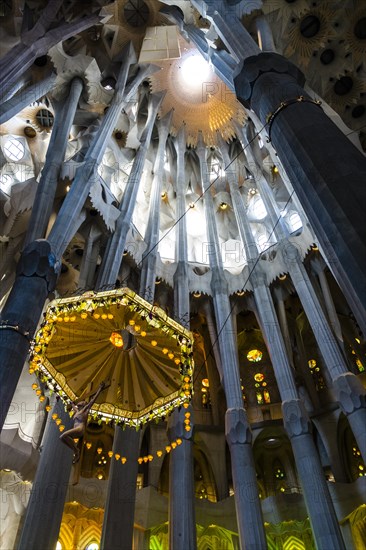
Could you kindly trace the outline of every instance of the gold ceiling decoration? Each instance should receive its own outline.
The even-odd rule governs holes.
[[[128,289],[124,288],[119,290],[97,293],[89,292],[77,297],[55,300],[48,305],[44,321],[33,342],[30,372],[36,372],[39,378],[67,402],[85,399],[94,392],[103,380],[107,387],[100,395],[92,409],[92,416],[100,420],[118,420],[135,427],[150,420],[164,416],[175,407],[188,402],[192,397],[193,351],[193,336],[189,331],[167,316],[163,310],[150,304]]]
[[[366,8],[364,5],[361,9],[350,11],[352,10],[346,10],[346,18],[349,23],[345,41],[347,45],[347,49],[352,53],[353,60],[356,66],[364,61],[366,57],[366,40],[364,36],[364,23],[361,22],[366,20]]]
[[[290,57],[296,54],[298,64],[303,67],[307,66],[314,51],[318,50],[326,45],[328,41],[336,38],[336,31],[333,26],[334,18],[334,14],[329,4],[325,3],[320,7],[312,7],[307,11],[300,14],[296,17],[292,17],[288,24],[286,31],[287,40],[284,49],[284,56]]]
[[[357,73],[346,73],[337,80],[333,81],[332,85],[324,96],[324,98],[330,105],[334,109],[339,112],[344,110],[347,105],[351,108],[357,104],[362,94],[366,92],[366,84],[364,80],[357,75]]]
[[[199,58],[200,54],[196,48],[186,42],[183,38],[179,36],[179,42],[181,57],[177,59],[167,59],[159,61],[160,70],[149,77],[152,92],[166,90],[166,95],[162,103],[160,114],[162,117],[173,108],[173,113],[171,133],[175,136],[184,123],[186,127],[187,141],[189,145],[196,145],[198,132],[202,130],[203,138],[207,145],[216,145],[216,131],[220,132],[224,139],[228,140],[236,135],[233,120],[243,126],[246,119],[245,109],[238,101],[234,92],[233,93],[208,66],[206,76],[202,79],[193,76],[187,79],[187,72],[184,64],[192,57]]]

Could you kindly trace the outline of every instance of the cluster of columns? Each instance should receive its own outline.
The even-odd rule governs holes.
[[[232,171],[227,171],[227,179],[241,239],[245,250],[250,270],[249,277],[253,290],[259,324],[270,355],[282,402],[282,408],[285,428],[290,439],[298,472],[314,535],[318,548],[325,550],[330,547],[339,548],[344,548],[343,542],[336,515],[327,486],[321,463],[312,437],[311,422],[306,411],[304,404],[299,398],[294,376],[294,372],[291,366],[267,280],[266,274],[258,261],[258,253],[247,216],[245,205],[239,190],[237,179]],[[226,166],[230,165],[231,161],[227,145],[220,139],[220,151]],[[272,208],[271,200],[265,200],[272,194],[267,188],[262,196],[267,208]],[[245,150],[248,159],[250,155],[248,146]],[[287,246],[293,246],[287,241]],[[261,181],[262,185],[267,182]]]
[[[47,241],[43,241],[48,223],[67,140],[84,84],[78,77],[71,82],[69,95],[57,111],[49,149],[39,185],[26,239],[26,247],[19,263],[15,284],[2,313],[0,351],[2,355],[1,384],[2,423],[6,414],[28,351],[29,339],[34,332],[47,295],[54,288],[63,252],[81,223],[83,207],[119,113],[149,70],[140,70],[131,86],[125,87],[129,69],[135,61],[133,49],[129,46],[125,51],[112,102],[86,153],[83,166],[77,173]],[[360,210],[343,198],[340,182],[345,177],[354,190],[356,203],[360,201],[358,184],[365,175],[364,159],[311,101],[299,101],[282,108],[271,122],[271,139],[329,259],[339,282],[354,309],[359,296],[355,313],[361,327],[365,326],[361,261],[363,249]],[[240,234],[250,266],[250,274],[259,322],[270,353],[283,405],[284,424],[290,439],[318,549],[345,548],[311,432],[311,423],[297,390],[285,342],[279,325],[265,273],[259,267],[245,208],[234,175],[228,171],[227,177]],[[239,535],[242,548],[267,548],[251,443],[251,432],[242,399],[236,341],[231,308],[222,262],[206,160],[207,150],[200,138],[197,148],[202,184],[208,236],[211,244],[210,263],[212,274],[211,284],[219,346],[216,352],[227,403],[226,435],[231,457]],[[261,54],[238,20],[231,26],[221,10],[206,9],[205,2],[196,0],[197,7],[211,22],[238,64],[244,62],[235,83],[239,98],[256,112],[262,123],[285,101],[306,95],[301,86],[301,74],[277,54]],[[344,358],[315,293],[296,249],[289,241],[287,229],[279,223],[275,230],[280,250],[311,325],[342,409],[347,416],[361,451],[366,460],[365,403],[364,393],[356,377],[349,373]],[[64,498],[71,468],[71,452],[56,445],[58,430],[49,424],[18,549],[52,548],[57,538],[56,527],[61,521]],[[184,441],[171,457],[170,544],[175,549],[194,549],[196,545],[193,484],[193,435],[185,433],[182,412],[176,411],[169,422],[168,434],[173,440],[180,436]],[[111,469],[102,539],[102,548],[119,548],[121,528],[132,539],[133,519],[139,438],[135,431],[116,428],[114,448],[129,453],[128,465],[114,464]],[[97,288],[114,287],[117,278],[152,132],[163,94],[149,96],[148,116],[121,204],[115,231],[110,237],[99,273]],[[187,236],[185,222],[184,130],[176,138],[177,162],[177,267],[175,275],[175,318],[189,327],[189,306]],[[169,115],[158,123],[159,144],[154,177],[148,231],[148,249],[142,263],[141,292],[152,302],[154,296],[159,218],[156,214],[161,191],[161,174],[170,119]],[[45,12],[45,21],[15,49],[8,54],[3,64],[7,70],[5,83],[20,76],[36,56],[44,53],[64,29],[52,29],[46,41],[44,33],[62,2],[50,1]],[[272,221],[280,218],[266,180],[260,177],[255,180]],[[6,118],[24,107],[24,97],[9,96],[1,114]],[[59,490],[50,507],[42,492],[55,482]],[[94,16],[69,29],[72,34],[96,23]],[[240,138],[249,163],[255,163],[244,134]],[[340,151],[350,159],[347,174],[337,158]],[[226,144],[221,141],[220,150],[226,166],[231,163]],[[220,56],[216,61],[222,72],[233,65]],[[53,81],[52,75],[44,81],[42,90],[47,90]],[[189,29],[192,40],[202,41],[202,36]],[[318,155],[317,150],[327,152],[328,162]],[[335,211],[339,220],[339,228],[332,222]],[[353,221],[347,229],[343,223],[346,218]],[[263,24],[258,23],[258,30],[265,36]],[[63,414],[60,404],[56,404],[56,412]],[[329,153],[329,140],[336,153]],[[29,49],[30,38],[37,46]],[[332,229],[330,237],[326,236],[327,227]],[[29,88],[29,97],[37,91]],[[119,507],[113,506],[118,497]],[[264,49],[272,49],[270,42]]]
[[[236,65],[234,71],[228,62],[224,68],[216,53],[212,53],[209,48],[204,51],[206,58],[211,59],[214,70],[221,74],[224,69],[226,76],[225,81],[230,83],[240,101],[252,110],[264,126],[270,129],[270,138],[309,220],[317,236],[338,283],[352,308],[361,330],[366,332],[366,284],[365,280],[366,236],[362,210],[358,205],[366,200],[363,182],[366,176],[366,162],[364,157],[309,96],[303,88],[305,78],[302,72],[280,55],[273,53],[273,41],[269,30],[261,17],[257,25],[264,50],[272,50],[262,52],[239,20],[237,6],[225,0],[193,0],[194,5],[201,15],[209,20],[214,29],[223,41]],[[170,17],[177,22],[188,35],[188,30],[175,11],[169,11]],[[202,51],[202,35],[190,34],[190,38]],[[348,182],[347,193],[345,198],[344,180]],[[346,166],[343,161],[343,157],[349,159]]]
[[[238,353],[227,284],[224,273],[215,217],[215,212],[212,195],[210,191],[210,173],[206,161],[207,149],[200,134],[196,150],[199,162],[206,220],[207,235],[210,245],[209,261],[212,274],[211,285],[218,337],[221,371],[221,377],[227,404],[227,409],[225,421],[225,432],[230,451],[237,520],[240,541],[243,547],[250,549],[267,547],[260,501],[257,487],[256,474],[251,443],[252,439],[251,430],[243,404],[239,371]]]

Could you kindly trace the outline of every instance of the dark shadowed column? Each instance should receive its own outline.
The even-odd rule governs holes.
[[[238,98],[245,106],[249,105],[259,117],[263,124],[268,124],[267,131],[297,195],[314,230],[335,276],[345,295],[362,329],[366,328],[366,227],[362,205],[366,203],[366,159],[333,123],[318,105],[303,90],[304,78],[301,71],[280,55],[273,53],[263,53],[244,60],[242,71],[235,79],[235,87]]]
[[[17,270],[17,276],[12,290],[1,314],[0,327],[0,355],[1,359],[0,374],[0,405],[1,411],[0,428],[2,428],[24,364],[29,350],[30,340],[33,336],[47,296],[54,288],[58,273],[58,268],[49,243],[45,240],[37,240],[26,247],[20,259]]]
[[[63,403],[59,401],[55,405],[48,419],[48,424],[44,438],[37,470],[26,512],[25,519],[19,543],[18,550],[55,550],[58,538],[64,507],[65,499],[68,491],[70,474],[72,465],[72,451],[59,440],[60,432],[57,425],[52,419],[52,414],[57,413],[66,429],[72,428],[72,421],[69,415],[65,412]]]
[[[120,460],[112,458],[112,462],[109,475],[109,479],[101,541],[101,550],[131,550],[133,539],[134,520],[136,492],[136,482],[138,470],[138,463],[140,434],[133,428],[127,428],[124,430],[116,425],[113,447],[113,452],[120,455]],[[124,456],[127,460],[124,465],[121,460]]]

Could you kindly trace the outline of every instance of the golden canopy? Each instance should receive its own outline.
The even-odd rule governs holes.
[[[75,297],[56,300],[50,303],[45,314],[45,319],[36,335],[32,348],[31,370],[37,371],[40,377],[66,401],[85,399],[96,391],[103,380],[107,387],[99,396],[92,409],[92,414],[97,418],[114,418],[135,426],[142,422],[163,416],[173,408],[189,400],[192,394],[193,354],[193,338],[191,333],[166,315],[163,310],[150,304],[128,289],[122,289],[98,293],[91,292]]]

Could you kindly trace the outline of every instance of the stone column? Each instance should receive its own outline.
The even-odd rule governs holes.
[[[325,263],[321,260],[318,259],[311,262],[313,268],[318,277],[324,299],[329,321],[340,346],[343,348],[344,346],[344,341],[341,327],[339,319],[337,314],[332,296],[326,276],[324,271],[325,267]]]
[[[304,77],[300,70],[282,56],[275,53],[262,53],[243,26],[241,32],[237,32],[239,20],[233,6],[222,0],[194,0],[194,5],[201,15],[209,19],[235,59],[240,63],[236,66],[234,83],[237,96],[244,106],[251,108],[267,128],[269,136],[307,216],[316,234],[338,282],[352,308],[360,328],[366,335],[366,280],[364,276],[366,268],[366,229],[362,209],[358,206],[366,201],[366,190],[362,183],[366,178],[366,160],[304,90]],[[239,35],[241,43],[239,57],[232,46]],[[348,183],[345,191],[344,180]]]
[[[126,102],[125,87],[130,65],[136,61],[135,53],[130,42],[125,48],[122,56],[124,60],[121,67],[115,88],[115,92],[108,110],[97,133],[93,137],[92,142],[86,153],[83,165],[78,168],[70,190],[63,203],[49,236],[49,240],[57,254],[61,256],[78,228],[78,215],[81,211],[84,205],[91,186],[97,176],[97,169],[102,159],[108,143],[108,139],[114,128],[121,111]]]
[[[49,293],[54,290],[59,268],[56,259],[48,242],[43,240],[39,240],[32,243],[26,247],[18,263],[16,279],[8,299],[1,313],[0,330],[0,354],[1,358],[0,381],[0,401],[1,405],[0,428],[2,427],[19,379],[30,345],[30,341],[34,334],[45,301]]]
[[[186,140],[185,127],[182,126],[175,141],[175,145],[177,156],[177,171],[176,194],[176,218],[177,222],[176,233],[176,242],[175,255],[177,266],[174,276],[174,293],[175,315],[176,320],[188,327],[189,323],[190,302],[189,300],[188,245],[186,221],[186,195],[187,185],[185,177],[185,158]]]
[[[348,368],[344,358],[319,302],[307,273],[301,261],[298,250],[292,243],[284,241],[281,245],[281,252],[290,274],[294,285],[311,326],[326,368],[332,381],[337,400],[343,412],[347,416],[363,458],[366,460],[366,391],[358,377],[352,373],[348,372]]]
[[[278,316],[284,341],[286,348],[287,353],[291,366],[294,367],[292,348],[291,341],[288,324],[285,306],[282,289],[275,289],[275,294],[277,298],[277,308]]]
[[[209,186],[209,174],[206,163],[206,149],[200,135],[197,147],[203,190],[208,240],[211,246],[209,257],[212,274],[211,284],[215,313],[222,369],[222,379],[228,408],[225,419],[225,429],[226,437],[230,450],[235,498],[237,522],[240,542],[243,547],[254,550],[267,548],[266,536],[264,530],[263,519],[256,478],[256,474],[251,444],[252,436],[246,413],[243,406],[236,341],[232,320],[232,314],[228,294],[227,284],[224,275],[218,240],[213,201]]]
[[[145,127],[140,138],[140,145],[135,157],[130,175],[129,176],[124,194],[120,204],[120,214],[116,222],[115,231],[109,240],[98,277],[97,285],[98,289],[110,285],[114,286],[121,265],[122,257],[126,243],[126,239],[130,226],[146,157],[156,116],[165,93],[152,94],[149,98],[148,115]]]
[[[241,23],[237,15],[237,7],[232,5],[224,0],[212,0],[203,2],[199,0],[193,0],[194,6],[200,2],[201,6],[197,8],[203,16],[209,20],[212,24],[217,33],[227,48],[233,58],[239,63],[247,57],[256,55],[261,52],[258,46],[251,37],[249,33]]]
[[[26,88],[22,88],[17,94],[7,101],[3,102],[0,106],[0,124],[3,124],[22,111],[23,109],[47,94],[52,88],[56,81],[56,74],[53,72],[42,80],[33,84]]]
[[[62,401],[58,401],[49,415],[48,424],[42,444],[40,458],[35,477],[17,550],[55,550],[57,542],[63,513],[65,499],[67,495],[72,464],[72,451],[59,440],[60,433],[57,425],[52,419],[52,414],[56,412],[61,419],[66,430],[72,428],[72,421],[69,415],[65,411]]]
[[[274,43],[272,31],[268,22],[264,15],[260,15],[255,18],[254,24],[257,32],[259,48],[263,51],[277,51]]]
[[[293,243],[288,240],[289,234],[284,224],[281,223],[281,217],[269,186],[264,178],[258,178],[258,182],[263,188],[263,196],[266,208],[270,215],[276,236],[280,243],[279,248],[305,312],[313,331],[316,340],[335,390],[341,408],[345,414],[350,415],[350,423],[363,457],[366,455],[366,410],[365,406],[366,394],[365,390],[356,376],[350,373],[345,379],[343,375],[349,371],[343,355],[324,313],[306,270],[302,262],[299,251]],[[246,137],[242,134],[242,142],[246,149],[247,157],[254,162]],[[226,159],[230,159],[225,151]],[[348,387],[350,383],[352,387]]]
[[[277,167],[282,181],[298,213],[302,211],[302,206],[296,194],[285,170],[272,144],[268,139],[267,128],[267,124],[263,125],[262,123],[254,112],[252,112],[251,116],[255,134],[261,137],[267,151],[268,151],[272,164]],[[235,122],[235,126],[237,130],[237,135],[240,136],[244,135],[243,129]]]
[[[69,136],[80,97],[83,89],[83,81],[79,78],[74,78],[71,83],[69,95],[63,105],[57,107],[55,119],[48,148],[45,162],[37,188],[30,219],[27,231],[25,243],[27,244],[38,238],[44,238],[46,230],[53,207],[54,199],[57,187],[60,170],[64,160]]]
[[[282,402],[282,406],[285,428],[290,438],[303,491],[317,546],[320,550],[326,550],[330,548],[345,549],[343,542],[336,515],[328,489],[320,461],[311,433],[311,423],[304,405],[298,398],[294,375],[288,357],[265,274],[258,263],[258,252],[253,244],[250,226],[246,216],[245,207],[238,188],[237,180],[233,172],[228,172],[227,177],[240,235],[244,246],[250,270],[250,279],[253,289],[255,301],[262,332],[272,363]],[[228,166],[230,159],[227,147],[221,139],[220,148],[224,162]]]
[[[187,409],[175,410],[169,419],[168,430],[168,436],[170,441],[174,441],[178,438],[182,439],[182,444],[174,449],[170,457],[169,486],[169,548],[180,550],[194,550],[196,547],[196,538],[195,507],[193,465],[193,428],[188,433],[185,429],[185,415],[188,410],[191,414],[191,422],[193,425],[193,415],[192,406]]]
[[[169,496],[169,547],[179,550],[196,550],[196,543],[195,501],[194,492],[193,450],[193,428],[188,433],[185,429],[184,421],[186,412],[190,413],[191,426],[193,427],[193,410],[191,406],[187,409],[175,409],[168,422],[168,436],[171,442],[178,438],[182,439],[182,444],[176,448],[170,457]],[[175,146],[177,154],[176,211],[177,226],[176,257],[178,261],[177,267],[174,277],[174,318],[188,330],[190,323],[189,282],[187,254],[188,250],[185,213],[186,209],[185,198],[186,187],[185,172],[185,159],[186,139],[184,126],[179,132],[175,141]]]
[[[235,81],[236,89],[239,100],[253,109],[264,124],[269,124],[268,133],[323,249],[337,280],[354,312],[361,328],[366,328],[366,284],[365,280],[366,232],[362,211],[359,206],[366,198],[363,182],[366,178],[366,160],[303,89],[304,77],[298,69],[278,54],[272,53],[262,53],[244,61],[242,71]],[[344,181],[348,182],[345,193]],[[348,158],[345,166],[343,158]]]
[[[159,137],[159,144],[156,156],[153,170],[154,174],[151,190],[149,210],[149,218],[145,236],[147,247],[142,259],[142,268],[140,282],[140,295],[149,301],[152,301],[151,297],[154,293],[156,276],[156,264],[158,251],[158,247],[160,223],[160,209],[164,170],[164,157],[166,149],[166,143],[170,128],[173,112],[172,110],[157,122]]]
[[[218,344],[214,337],[212,340],[209,331],[205,327],[201,327],[201,331],[202,337],[196,337],[195,339],[197,344],[203,347],[204,359],[206,365],[209,382],[209,388],[211,412],[214,425],[220,425],[223,420],[219,410],[219,401],[220,379],[218,369],[215,363],[215,354],[206,353],[206,346],[205,344],[206,340],[211,342],[212,348],[217,349]],[[207,314],[210,310],[210,304],[206,302],[206,306],[202,310],[205,314],[207,322],[207,326],[211,322],[213,322],[211,313]]]
[[[133,428],[128,427],[124,430],[120,427],[116,425],[113,447],[113,452],[127,458],[127,462],[122,464],[121,459],[117,460],[113,457],[110,470],[104,517],[101,540],[101,550],[130,550],[132,547],[136,492],[136,482],[138,470],[138,464],[137,460],[139,455],[140,434]]]
[[[47,54],[50,48],[51,48],[61,41],[64,41],[100,22],[102,18],[95,14],[90,15],[73,21],[69,23],[59,23],[56,18],[58,11],[62,4],[62,0],[51,0],[46,5],[40,17],[32,29],[23,32],[20,38],[20,42],[4,55],[0,62],[0,73],[2,76],[2,86],[6,87],[10,87],[12,83],[18,80],[32,64],[36,58]],[[56,25],[49,30],[52,24]]]
[[[79,289],[87,289],[92,288],[92,284],[97,264],[98,257],[99,251],[99,243],[98,239],[101,237],[102,233],[99,228],[92,225],[89,232],[84,250],[81,264],[80,269],[80,273],[78,285]]]
[[[213,316],[211,304],[206,302],[203,306],[203,311],[205,315],[207,323],[207,328],[212,348],[215,361],[219,374],[222,383],[223,375],[220,352],[218,344],[218,337]]]

